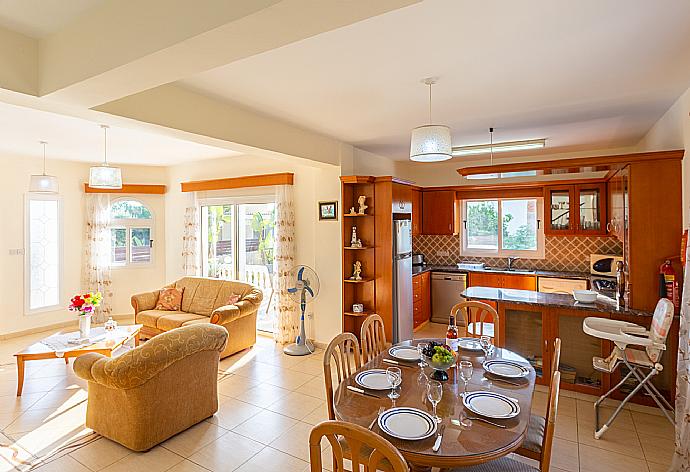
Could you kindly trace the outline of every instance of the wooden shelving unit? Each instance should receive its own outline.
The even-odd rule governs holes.
[[[375,191],[374,178],[370,176],[341,176],[342,235],[343,253],[342,293],[343,311],[343,331],[354,333],[358,338],[362,322],[369,314],[376,313],[375,278],[375,263],[376,219],[374,215]],[[368,207],[365,214],[349,213],[351,207],[358,209],[358,198],[361,194],[367,197],[366,203]],[[351,280],[354,262],[359,260],[362,265],[362,280]],[[350,246],[353,225],[357,227],[357,235],[364,245],[360,248],[354,248]],[[358,303],[364,304],[364,313],[356,313],[352,311],[352,305]]]

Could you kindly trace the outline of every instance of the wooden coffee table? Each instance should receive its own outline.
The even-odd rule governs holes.
[[[69,350],[58,352],[41,341],[51,338],[48,337],[31,345],[25,349],[15,354],[17,365],[18,376],[17,387],[17,396],[21,396],[23,388],[24,378],[24,365],[26,361],[35,360],[43,360],[61,358],[65,358],[65,363],[69,363],[69,358],[75,358],[85,354],[94,352],[99,353],[108,357],[112,357],[114,352],[128,342],[133,341],[135,346],[138,345],[139,339],[138,335],[143,325],[131,325],[127,326],[119,326],[113,331],[107,334],[107,338],[89,345]],[[96,328],[93,330],[98,333],[104,328]],[[55,334],[71,334],[61,332]]]

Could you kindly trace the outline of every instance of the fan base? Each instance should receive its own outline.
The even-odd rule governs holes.
[[[305,344],[300,344],[294,343],[289,345],[284,348],[283,352],[288,355],[295,356],[301,356],[308,355],[313,353],[315,349],[313,343],[307,340]]]

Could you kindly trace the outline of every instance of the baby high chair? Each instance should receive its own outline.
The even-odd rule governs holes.
[[[654,376],[662,372],[663,366],[658,362],[666,346],[665,342],[673,319],[674,307],[670,300],[661,298],[656,306],[649,332],[642,326],[628,322],[588,316],[583,322],[583,331],[591,336],[612,341],[615,345],[611,354],[606,358],[594,357],[593,362],[594,369],[609,374],[613,372],[623,363],[629,371],[618,384],[598,399],[595,405],[595,439],[600,439],[613,422],[624,406],[642,387],[656,403],[669,421],[673,424],[673,408],[651,381]],[[633,376],[639,381],[635,387],[618,406],[608,420],[600,428],[599,415],[599,408],[603,401],[628,381]],[[633,348],[628,346],[639,346],[645,349]]]

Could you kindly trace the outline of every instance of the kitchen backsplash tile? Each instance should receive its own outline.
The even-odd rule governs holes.
[[[589,272],[589,254],[601,254],[622,255],[623,249],[622,244],[617,239],[609,237],[581,236],[545,236],[545,259],[520,259],[515,262],[515,267],[525,269],[582,272]],[[413,252],[425,254],[426,263],[434,265],[451,265],[460,261],[483,262],[490,266],[505,266],[506,258],[492,258],[464,257],[460,255],[460,241],[459,236],[433,235],[420,235],[413,238]]]

